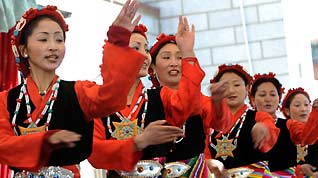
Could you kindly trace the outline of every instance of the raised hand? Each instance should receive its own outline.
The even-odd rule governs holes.
[[[254,148],[258,148],[259,150],[263,145],[265,140],[270,139],[266,137],[270,134],[269,133],[268,128],[262,123],[256,123],[253,127],[251,132],[252,138],[254,144]]]
[[[149,124],[141,134],[136,136],[134,139],[137,149],[137,150],[141,150],[148,146],[153,145],[155,145],[173,141],[179,137],[183,136],[183,130],[179,128],[178,127],[165,125],[167,121],[163,120],[159,120]]]
[[[212,101],[213,103],[217,103],[220,102],[229,95],[229,82],[224,80],[225,81],[220,81],[216,83],[211,84],[210,89]]]
[[[136,19],[134,21],[134,18],[139,7],[137,0],[133,0],[131,3],[131,0],[127,0],[120,12],[114,21],[112,25],[117,26],[123,27],[132,32],[136,25],[137,25],[141,18],[141,15],[138,15]]]
[[[193,57],[195,56],[194,51],[194,46],[195,32],[195,28],[193,24],[190,31],[188,21],[186,17],[179,16],[178,31],[176,35],[176,40],[177,44],[181,51],[182,55],[182,57]]]
[[[51,145],[56,148],[67,147],[69,147],[70,148],[75,146],[75,142],[79,141],[81,137],[82,136],[74,132],[66,130],[60,130],[50,136],[48,140]]]

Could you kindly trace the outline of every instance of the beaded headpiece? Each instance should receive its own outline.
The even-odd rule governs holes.
[[[286,112],[285,110],[284,112],[284,108],[287,107],[287,105],[286,107],[287,102],[291,96],[295,96],[295,95],[300,93],[304,95],[308,98],[309,102],[311,102],[309,95],[303,88],[299,87],[297,88],[293,88],[289,89],[283,100],[282,105],[281,111],[282,111],[284,116],[287,118],[288,118],[288,116]]]
[[[25,30],[25,28],[29,23],[30,22],[37,17],[46,15],[47,16],[53,16],[59,23],[59,24],[64,32],[68,31],[68,25],[65,23],[63,15],[59,12],[56,6],[53,6],[49,5],[45,7],[43,7],[31,8],[23,14],[19,21],[16,24],[13,28],[13,33],[11,37],[11,43],[13,52],[15,57],[17,68],[25,75],[28,73],[27,62],[26,60],[18,49],[23,31]]]
[[[258,81],[265,80],[265,82],[272,82],[275,86],[276,90],[277,89],[279,97],[279,101],[280,99],[281,101],[282,95],[284,92],[284,88],[279,81],[275,76],[276,76],[276,74],[272,72],[267,73],[269,74],[262,74],[258,73],[254,75],[253,79],[249,93],[249,98],[251,106],[253,106],[252,101],[252,92],[255,88],[256,86],[254,85],[260,82]],[[279,88],[276,88],[276,86],[273,82],[275,81],[279,86]],[[273,81],[270,81],[271,80]]]
[[[176,44],[176,36],[172,35],[166,35],[165,33],[161,33],[160,35],[155,38],[157,39],[154,43],[151,49],[150,48],[150,52],[152,59],[152,63],[155,63],[156,57],[159,51],[164,45],[168,43],[172,43]],[[148,69],[149,79],[152,81],[153,87],[157,87],[160,86],[159,82],[154,73],[152,68],[151,67]]]
[[[210,81],[210,83],[215,83],[219,81],[223,74],[227,72],[234,71],[242,75],[239,76],[243,77],[243,79],[246,83],[248,85],[252,82],[252,78],[245,69],[241,65],[237,64],[223,64],[218,66],[218,70],[215,74],[214,76]]]
[[[145,37],[147,41],[147,39],[146,32],[148,31],[147,27],[145,25],[141,24],[140,24],[136,26],[135,27],[132,33],[138,33]]]

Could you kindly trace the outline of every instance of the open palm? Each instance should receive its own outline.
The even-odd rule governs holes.
[[[139,6],[137,0],[133,0],[131,3],[131,0],[127,0],[120,12],[113,23],[114,26],[119,26],[124,28],[132,32],[136,25],[137,25],[141,18],[141,15],[138,15],[138,17],[134,19],[135,16]]]
[[[188,21],[186,17],[179,16],[178,31],[176,35],[176,40],[177,44],[181,51],[183,57],[186,57],[193,56],[194,50],[193,51],[194,46],[195,30],[194,25],[191,26],[191,30],[190,31]]]

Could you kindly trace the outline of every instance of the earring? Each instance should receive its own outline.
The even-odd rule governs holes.
[[[28,54],[24,54],[23,56],[24,58],[28,58]]]

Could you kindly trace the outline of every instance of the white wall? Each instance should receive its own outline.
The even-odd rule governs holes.
[[[69,0],[65,1],[57,0],[37,0],[37,3],[43,5],[50,4],[57,5],[59,9],[71,12],[72,13],[71,17],[66,19],[69,26],[69,30],[66,34],[66,54],[63,62],[57,72],[64,80],[82,80],[86,79],[91,80],[95,80],[98,76],[100,71],[99,66],[102,61],[102,47],[106,38],[106,33],[109,27],[119,12],[121,6],[102,0],[91,0],[87,1],[81,0]]]
[[[282,0],[284,20],[286,39],[287,54],[288,62],[288,66],[290,77],[290,87],[302,87],[309,91],[311,98],[313,99],[318,97],[318,81],[314,79],[313,69],[312,64],[311,47],[310,45],[312,40],[318,40],[318,31],[317,14],[318,0],[306,0],[300,1],[286,0]]]

